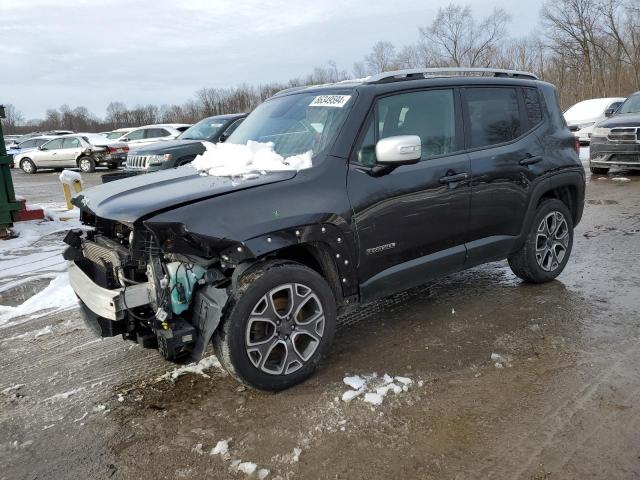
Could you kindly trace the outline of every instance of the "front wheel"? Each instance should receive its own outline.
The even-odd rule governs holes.
[[[108,169],[110,170],[114,170],[118,168],[118,163],[109,163],[107,166]]]
[[[31,174],[36,173],[37,169],[36,165],[34,163],[31,159],[27,158],[25,158],[20,161],[20,168],[27,174]]]
[[[542,283],[550,281],[557,277],[563,270],[567,263],[570,255],[573,243],[573,221],[569,210],[564,203],[556,199],[544,200],[538,208],[526,240],[522,248],[508,259],[511,269],[517,276],[525,281],[533,283]]]
[[[327,282],[316,272],[300,264],[291,262],[266,262],[245,273],[239,283],[237,289],[231,294],[220,326],[214,336],[213,342],[216,355],[224,367],[238,380],[256,388],[275,391],[288,388],[301,382],[311,375],[331,346],[336,326],[336,310],[335,299]]]
[[[80,158],[78,162],[78,166],[83,173],[90,173],[95,171],[96,164],[93,158],[86,156]]]

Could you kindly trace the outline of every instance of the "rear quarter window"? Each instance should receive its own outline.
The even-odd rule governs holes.
[[[525,87],[523,90],[523,95],[525,108],[529,129],[533,128],[542,122],[542,109],[539,92],[536,88]]]

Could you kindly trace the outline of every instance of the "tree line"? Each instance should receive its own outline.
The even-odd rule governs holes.
[[[180,105],[140,105],[130,108],[118,101],[110,102],[102,119],[80,106],[73,109],[67,105],[47,110],[44,118],[26,121],[15,106],[7,105],[7,117],[4,122],[6,133],[19,133],[60,129],[79,131],[107,131],[115,128],[156,123],[193,123],[206,116],[228,113],[248,112],[278,91],[290,87],[328,83],[404,68],[453,67],[488,67],[532,71],[541,79],[555,84],[558,88],[561,106],[565,109],[581,100],[598,97],[625,96],[640,89],[640,3],[636,0],[548,0],[540,11],[536,30],[527,37],[514,37],[507,35],[511,17],[504,9],[496,9],[480,19],[475,17],[468,6],[453,3],[439,10],[430,23],[418,29],[417,42],[399,47],[388,41],[378,41],[361,60],[354,63],[351,75],[333,62],[315,69],[305,77],[255,86],[242,84],[234,88],[203,88],[196,92],[193,98]]]

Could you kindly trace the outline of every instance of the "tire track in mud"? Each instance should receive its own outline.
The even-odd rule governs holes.
[[[506,469],[506,465],[491,465],[480,470],[481,476],[489,478],[493,476],[499,477],[508,474],[508,478],[530,478],[536,471],[536,466],[543,464],[544,451],[558,446],[557,452],[566,445],[567,440],[563,435],[570,427],[576,424],[576,419],[586,411],[591,410],[586,408],[590,402],[593,402],[598,391],[609,382],[614,375],[633,355],[637,355],[640,344],[640,339],[634,339],[629,347],[616,356],[619,357],[613,364],[593,377],[593,381],[581,383],[569,393],[559,398],[539,416],[545,420],[537,424],[532,435],[520,435],[515,443],[509,443],[511,467]],[[545,469],[555,471],[569,464],[573,455],[601,428],[617,415],[615,411],[599,417],[595,424],[590,427],[588,433],[580,432],[581,438],[579,445],[563,454],[564,461],[556,468],[545,464]],[[640,394],[640,386],[628,391],[624,391],[632,397]],[[548,395],[544,398],[555,398]],[[516,466],[514,463],[523,461]]]

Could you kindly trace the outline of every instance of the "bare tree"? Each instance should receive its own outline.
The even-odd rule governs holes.
[[[17,110],[15,106],[11,104],[8,104],[4,106],[5,108],[5,117],[3,120],[3,125],[4,129],[6,129],[5,133],[9,134],[15,132],[17,127],[24,122],[24,117],[21,112]]]
[[[391,42],[385,41],[378,41],[373,47],[371,53],[365,57],[365,63],[369,74],[375,74],[396,69],[397,67],[397,60],[395,47]]]
[[[503,9],[496,9],[478,24],[471,13],[470,7],[451,4],[445,8],[439,9],[436,17],[430,26],[425,28],[420,28],[420,33],[424,41],[430,45],[439,63],[446,66],[467,67],[489,66],[494,58],[495,53],[499,50],[501,44],[506,37],[506,27],[511,18]]]

